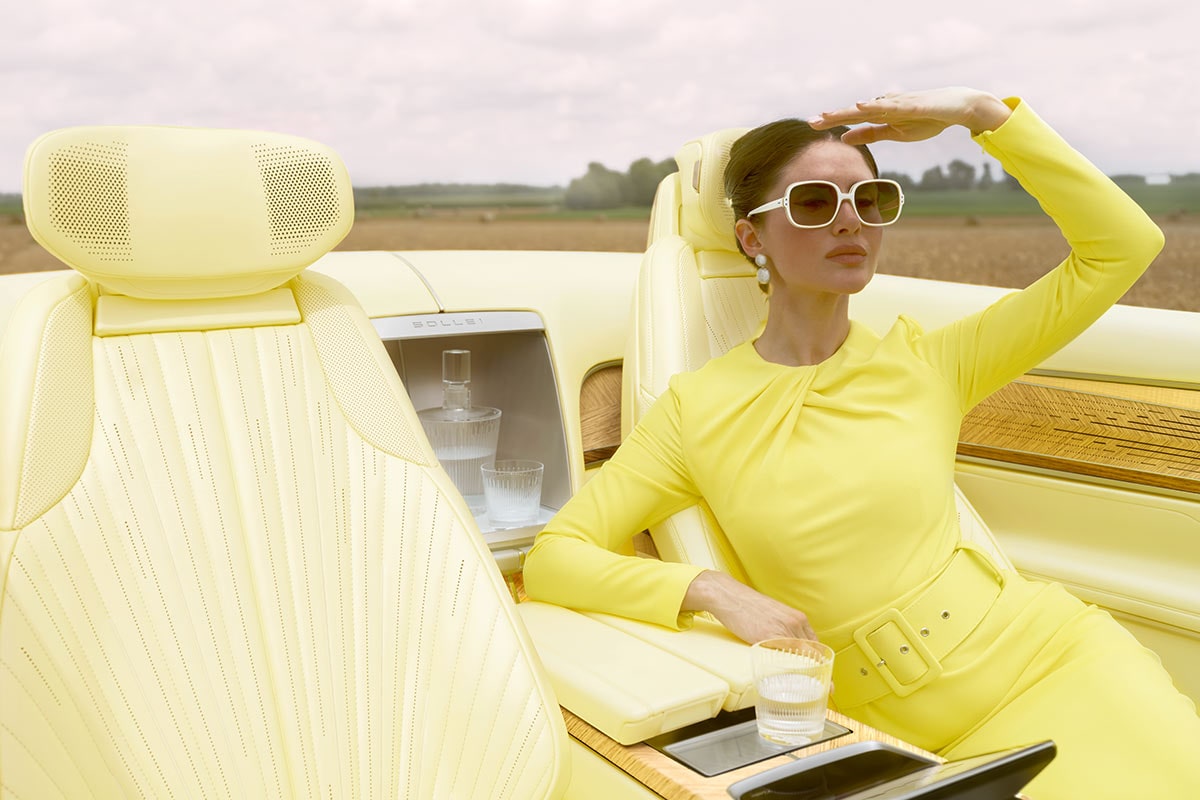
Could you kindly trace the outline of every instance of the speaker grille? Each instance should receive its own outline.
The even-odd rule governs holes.
[[[123,142],[97,143],[93,142],[66,146],[49,156],[49,216],[51,225],[87,252],[103,261],[132,261],[127,178],[127,144]]]
[[[338,188],[332,162],[327,156],[292,146],[253,145],[253,149],[261,172],[268,211],[272,256],[299,253],[335,226],[339,218]]]

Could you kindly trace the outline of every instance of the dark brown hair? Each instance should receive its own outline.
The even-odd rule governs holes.
[[[777,181],[781,172],[790,161],[813,144],[825,141],[840,141],[841,135],[850,129],[845,126],[838,126],[825,130],[814,130],[807,122],[797,119],[783,119],[754,128],[736,140],[730,149],[730,159],[724,172],[724,187],[736,220],[747,218],[751,210],[771,199],[765,196]],[[862,155],[873,175],[878,178],[879,171],[873,156],[865,145],[853,145]],[[740,240],[737,247],[742,250]]]

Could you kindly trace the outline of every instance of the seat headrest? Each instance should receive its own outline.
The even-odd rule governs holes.
[[[97,126],[64,129],[43,135],[30,146],[26,159],[23,191],[26,220],[33,237],[51,253],[111,293],[147,298],[183,299],[248,295],[278,287],[333,248],[348,233],[353,221],[353,195],[348,174],[340,158],[330,148],[302,138],[267,132],[149,126]]]
[[[680,234],[696,251],[715,250],[738,252],[735,236],[733,211],[726,198],[724,186],[724,170],[728,163],[731,145],[749,128],[730,128],[713,132],[684,144],[675,156],[679,168],[680,216]]]

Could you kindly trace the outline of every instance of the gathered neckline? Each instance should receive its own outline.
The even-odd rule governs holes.
[[[750,352],[750,358],[764,366],[786,371],[815,371],[832,366],[844,360],[848,354],[858,349],[870,329],[851,318],[848,332],[844,340],[832,354],[822,361],[813,364],[799,365],[784,364],[767,359],[754,347],[758,337],[746,341],[738,347],[747,348]]]

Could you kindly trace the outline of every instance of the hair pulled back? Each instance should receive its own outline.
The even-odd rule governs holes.
[[[772,199],[766,195],[777,182],[782,171],[796,156],[814,144],[826,141],[841,141],[841,135],[850,129],[844,125],[822,130],[815,130],[807,122],[797,119],[783,119],[754,128],[737,139],[731,147],[729,161],[724,172],[724,187],[736,220],[748,218],[751,210]],[[873,176],[879,177],[878,166],[866,145],[852,145],[861,153]],[[738,240],[738,249],[745,254]]]

